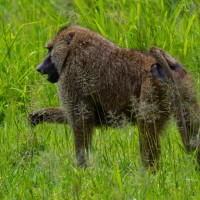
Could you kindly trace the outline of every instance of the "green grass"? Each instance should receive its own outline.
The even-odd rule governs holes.
[[[88,169],[84,170],[76,167],[75,162],[73,139],[70,127],[58,125],[40,125],[33,130],[30,126],[28,119],[28,112],[44,107],[59,105],[57,94],[57,86],[49,83],[34,70],[46,53],[43,45],[64,25],[71,23],[79,24],[97,31],[107,38],[123,47],[146,50],[152,45],[163,48],[178,58],[193,75],[196,83],[197,93],[199,97],[200,65],[200,56],[199,52],[200,42],[200,24],[199,20],[200,4],[198,0],[117,0],[81,0],[68,1],[60,0],[55,1],[23,0],[15,1],[1,0],[0,9],[1,22],[0,31],[0,163],[0,199],[106,199],[190,199],[200,199],[200,173],[196,170],[195,153],[187,156],[173,121],[167,126],[165,134],[162,138],[162,146],[161,167],[155,175],[143,169],[140,160],[137,127],[127,126],[121,129],[95,129],[92,152]]]

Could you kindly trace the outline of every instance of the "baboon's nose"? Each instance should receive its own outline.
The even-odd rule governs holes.
[[[41,69],[39,68],[37,68],[37,71],[41,73]]]
[[[41,64],[37,67],[37,71],[40,73],[43,73],[42,66],[42,64]]]

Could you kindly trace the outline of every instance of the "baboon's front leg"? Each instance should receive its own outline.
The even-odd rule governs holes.
[[[53,123],[65,124],[67,123],[67,119],[65,111],[61,108],[54,108],[48,107],[50,108],[44,108],[31,113],[29,113],[29,117],[31,122],[31,124],[33,127],[39,124],[44,122]]]
[[[91,148],[92,133],[94,122],[93,108],[92,107],[88,105],[88,100],[86,99],[85,101],[81,100],[80,102],[76,102],[76,104],[75,105],[71,104],[71,114],[69,120],[71,126],[73,131],[74,136],[75,150],[77,162],[77,165],[81,167],[87,167],[87,162],[89,150],[90,146]]]
[[[81,167],[87,167],[87,158],[89,153],[89,149],[91,145],[92,135],[92,120],[88,120],[90,119],[80,121],[80,119],[73,123],[72,127],[74,135],[75,150],[77,162],[77,165]]]

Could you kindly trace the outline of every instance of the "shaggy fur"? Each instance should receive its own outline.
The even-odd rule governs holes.
[[[184,144],[188,150],[196,148],[199,144],[192,145],[198,133],[199,125],[199,108],[191,78],[183,68],[181,64],[164,51],[158,48],[152,47],[149,52],[145,52],[121,48],[112,43],[100,35],[88,29],[77,26],[69,26],[60,30],[46,46],[50,50],[43,63],[39,65],[38,71],[43,74],[48,74],[48,80],[51,82],[59,81],[59,92],[61,108],[47,108],[29,114],[33,125],[36,125],[42,121],[57,123],[69,123],[73,130],[74,136],[77,161],[79,166],[86,166],[86,155],[92,139],[92,130],[94,126],[111,125],[117,121],[117,125],[125,121],[133,124],[137,123],[139,128],[139,136],[141,156],[144,166],[152,168],[158,165],[158,161],[161,149],[159,140],[159,136],[165,124],[169,119],[171,115],[175,116]],[[200,154],[198,151],[198,160],[200,164]],[[50,60],[48,64],[45,61]]]

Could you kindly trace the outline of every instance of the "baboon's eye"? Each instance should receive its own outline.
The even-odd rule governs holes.
[[[53,47],[46,47],[50,53],[52,51]]]
[[[68,45],[69,43],[70,45],[70,43],[72,40],[75,34],[75,32],[70,32],[67,36],[66,40]]]
[[[47,44],[45,46],[46,50],[47,48],[49,52],[52,51],[53,47],[53,45]]]

